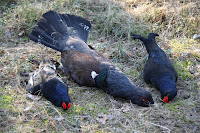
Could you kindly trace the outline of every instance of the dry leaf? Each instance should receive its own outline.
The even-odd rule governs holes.
[[[60,116],[56,116],[54,119],[54,120],[61,121],[65,119],[64,117]]]
[[[24,110],[25,111],[29,111],[30,110],[32,106],[26,106]]]
[[[51,124],[54,128],[55,126],[54,121],[52,121]]]
[[[110,115],[106,115],[102,113],[100,113],[96,116],[99,116],[95,119],[100,123],[103,124],[105,124],[108,119],[112,119],[114,117]]]
[[[122,112],[126,112],[130,111],[131,107],[130,104],[126,103],[125,105],[124,103],[121,109],[122,109]]]
[[[18,36],[22,36],[24,34],[24,30],[22,31],[18,34]]]

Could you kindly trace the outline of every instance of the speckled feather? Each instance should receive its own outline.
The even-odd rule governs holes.
[[[38,93],[42,94],[44,97],[58,107],[62,107],[62,104],[63,102],[67,104],[67,106],[70,102],[70,100],[68,92],[68,88],[67,86],[58,75],[55,69],[52,64],[48,61],[45,61],[45,60],[41,62],[38,70],[37,70],[31,74],[30,75],[29,83],[27,85],[27,91],[32,94],[38,95]]]

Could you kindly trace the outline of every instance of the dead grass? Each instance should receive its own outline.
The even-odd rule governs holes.
[[[54,1],[50,0],[45,1],[33,0],[31,1],[20,0],[16,1],[2,1],[0,4],[2,14],[0,20],[0,87],[0,132],[100,132],[150,132],[198,132],[200,125],[200,106],[199,102],[200,88],[200,83],[199,79],[200,73],[200,50],[199,41],[195,41],[191,39],[194,34],[199,32],[200,28],[199,19],[200,4],[197,0],[167,1],[163,1],[126,0],[122,1],[116,0],[111,1],[97,0],[71,0],[67,1],[63,0],[58,0]],[[31,99],[27,97],[27,93],[25,89],[26,78],[20,76],[19,72],[30,72],[35,70],[37,67],[29,62],[30,59],[41,60],[42,56],[60,61],[60,53],[29,41],[27,36],[36,23],[40,18],[42,14],[49,10],[55,10],[61,13],[70,13],[79,15],[91,21],[92,27],[89,37],[88,43],[93,46],[111,60],[132,80],[135,85],[139,86],[151,91],[155,100],[158,104],[158,108],[142,108],[123,100],[114,98],[104,93],[96,88],[80,87],[67,77],[63,76],[70,89],[70,96],[73,104],[71,110],[65,111],[54,106],[44,98],[39,98]],[[174,64],[179,76],[177,84],[179,91],[177,96],[171,104],[165,104],[160,101],[160,95],[158,91],[150,85],[146,85],[142,79],[141,75],[147,54],[145,49],[141,42],[133,41],[130,36],[131,32],[147,36],[148,32],[156,32],[161,36],[157,39],[160,45],[165,51]]]

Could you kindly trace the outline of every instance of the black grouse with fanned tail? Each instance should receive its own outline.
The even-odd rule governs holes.
[[[140,88],[135,87],[127,77],[121,72],[106,58],[99,53],[93,48],[86,43],[91,25],[88,21],[78,16],[67,14],[59,14],[54,11],[50,11],[42,15],[43,17],[38,24],[38,26],[34,28],[32,32],[29,37],[30,39],[34,41],[61,52],[61,60],[63,67],[64,71],[77,83],[82,86],[82,85],[87,86],[96,86],[103,89],[106,92],[115,97],[123,98],[131,101],[141,106],[148,106],[154,103],[150,92],[144,90]],[[103,72],[103,77],[99,79],[98,78],[101,74]],[[92,75],[92,72],[96,74],[96,76]]]
[[[27,87],[27,91],[32,94],[37,95],[40,93],[48,100],[58,107],[62,107],[64,109],[69,109],[71,105],[69,96],[68,92],[68,88],[67,86],[58,75],[56,71],[54,66],[49,61],[43,60],[40,64],[39,69],[30,74],[29,83],[28,81]]]
[[[170,103],[171,101],[177,94],[176,82],[178,77],[177,74],[177,73],[172,63],[161,48],[157,45],[155,38],[159,34],[151,33],[148,36],[148,38],[146,38],[142,36],[134,34],[132,34],[133,39],[137,39],[141,40],[144,44],[149,55],[145,65],[144,68],[143,74],[143,78],[146,83],[150,83],[156,88],[159,90],[160,90],[162,100],[167,103]]]

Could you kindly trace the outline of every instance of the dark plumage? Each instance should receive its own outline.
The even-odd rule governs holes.
[[[178,77],[177,74],[177,73],[171,62],[164,52],[157,44],[155,38],[155,37],[159,35],[154,33],[149,33],[147,40],[145,37],[138,35],[132,34],[133,39],[140,39],[144,44],[149,55],[145,65],[144,68],[143,74],[143,78],[146,83],[150,83],[161,92],[161,98],[162,98],[164,102],[171,102],[171,101],[177,94],[176,82]]]
[[[27,91],[32,94],[36,94],[40,93],[48,100],[58,107],[62,107],[64,109],[69,109],[71,105],[69,96],[68,92],[68,88],[67,86],[58,75],[56,71],[54,66],[48,61],[45,61],[45,60],[40,63],[39,69],[30,74],[30,78],[27,87]]]
[[[149,104],[153,104],[154,102],[152,98],[151,93],[140,88],[135,87],[127,77],[120,71],[107,59],[100,54],[92,47],[86,44],[88,35],[91,25],[88,21],[80,17],[74,15],[64,14],[59,14],[54,11],[50,11],[42,15],[43,17],[38,24],[38,26],[34,28],[32,32],[29,37],[30,39],[34,41],[61,52],[61,60],[64,70],[74,81],[80,85],[91,86],[96,86],[103,89],[106,92],[115,97],[123,98],[131,101],[141,106],[149,106]],[[100,76],[94,75],[92,79],[91,75],[93,70],[95,74],[103,75],[100,73],[105,73],[103,74],[107,75],[100,79],[97,78]]]

